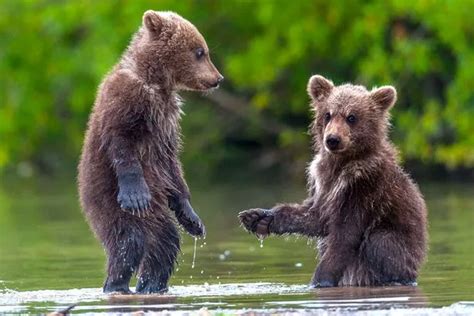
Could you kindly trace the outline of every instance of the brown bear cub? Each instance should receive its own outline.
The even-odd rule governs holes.
[[[416,185],[397,163],[397,152],[388,138],[389,110],[396,102],[396,91],[391,85],[368,91],[365,87],[348,84],[337,86],[323,77],[317,75],[310,78],[307,89],[315,111],[314,122],[311,127],[315,156],[308,169],[309,195],[301,204],[280,204],[270,209],[250,209],[239,214],[240,221],[247,230],[263,237],[272,234],[299,234],[318,239],[319,264],[310,284],[316,287],[387,285],[415,285],[418,272],[427,251],[427,213],[424,200]]]
[[[205,232],[203,224],[191,206],[189,189],[184,179],[179,159],[181,102],[177,90],[195,90],[202,91],[218,87],[223,78],[210,60],[208,47],[203,37],[192,24],[175,13],[148,11],[143,15],[143,25],[135,35],[120,61],[101,83],[89,122],[79,168],[78,180],[81,205],[92,230],[102,243],[108,259],[104,292],[130,293],[129,284],[132,274],[138,273],[137,293],[156,293],[166,291],[169,278],[172,273],[180,246],[179,235],[174,218],[193,236],[203,236]]]

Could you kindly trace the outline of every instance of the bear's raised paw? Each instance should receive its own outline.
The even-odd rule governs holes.
[[[267,237],[270,233],[270,225],[273,220],[274,216],[273,212],[271,210],[256,208],[255,209],[251,209],[243,211],[239,213],[239,220],[246,230],[257,235],[257,237],[262,238]]]

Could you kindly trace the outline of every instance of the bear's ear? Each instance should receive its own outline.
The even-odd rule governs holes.
[[[334,88],[334,84],[329,80],[319,75],[313,75],[309,80],[307,88],[307,91],[310,97],[315,101],[322,101],[326,99],[330,94],[333,88]]]
[[[148,10],[144,13],[143,18],[143,25],[147,28],[149,32],[157,34],[159,34],[163,26],[163,19],[158,13],[158,12],[152,10]]]
[[[372,90],[370,94],[371,99],[384,111],[389,109],[395,104],[397,97],[397,93],[395,88],[391,86],[383,86],[379,88],[377,88]]]

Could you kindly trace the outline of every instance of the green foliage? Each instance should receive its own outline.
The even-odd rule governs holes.
[[[305,88],[310,74],[321,73],[337,82],[354,81],[368,86],[392,84],[398,88],[399,101],[393,111],[393,137],[405,158],[443,164],[449,167],[474,167],[474,135],[472,125],[474,114],[474,31],[471,16],[472,0],[378,1],[161,1],[60,1],[2,0],[0,4],[0,99],[0,167],[14,166],[25,161],[41,167],[53,167],[76,159],[80,150],[85,125],[100,80],[117,60],[141,22],[142,13],[147,9],[176,11],[193,22],[206,37],[216,63],[226,77],[225,91],[244,100],[245,105],[233,112],[219,109],[207,99],[187,96],[187,114],[184,118],[184,132],[186,136],[185,161],[211,172],[251,153],[267,158],[269,153],[276,153],[270,161],[303,161],[307,158],[309,141],[305,131],[311,119]],[[278,128],[266,128],[269,122]]]

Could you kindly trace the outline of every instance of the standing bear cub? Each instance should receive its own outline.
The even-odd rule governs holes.
[[[427,248],[427,213],[424,201],[417,187],[397,163],[397,152],[388,138],[389,110],[396,102],[396,91],[391,85],[368,91],[365,87],[348,84],[334,86],[332,82],[316,74],[309,81],[307,89],[315,111],[315,118],[310,130],[313,136],[315,156],[308,168],[309,196],[300,204],[280,204],[270,209],[251,209],[240,213],[239,218],[245,228],[261,237],[271,234],[299,234],[318,239],[319,264],[310,283],[316,287],[390,285],[414,285]]]
[[[154,293],[166,291],[168,279],[172,273],[180,246],[175,219],[193,236],[203,236],[205,232],[203,224],[191,206],[189,189],[184,179],[179,159],[181,102],[177,90],[206,90],[218,87],[223,78],[210,60],[208,47],[203,37],[192,24],[175,13],[148,11],[143,15],[143,25],[135,35],[120,61],[106,77],[100,86],[89,122],[79,168],[78,180],[81,205],[91,228],[102,243],[107,255],[107,276],[103,291],[129,293],[129,281],[134,273],[138,274],[137,293]]]

